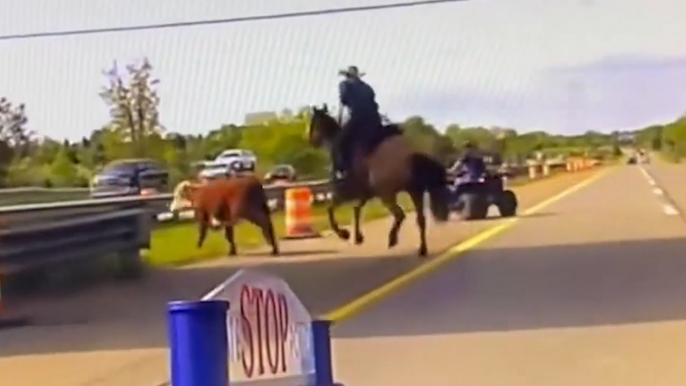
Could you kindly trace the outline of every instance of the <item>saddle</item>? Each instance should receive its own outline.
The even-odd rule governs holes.
[[[366,145],[366,153],[369,154],[373,153],[379,145],[387,139],[394,136],[398,135],[402,135],[402,131],[399,125],[395,124],[385,124],[380,128],[372,132],[369,137]]]

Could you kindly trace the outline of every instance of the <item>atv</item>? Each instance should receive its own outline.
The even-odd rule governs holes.
[[[478,180],[470,181],[463,175],[458,175],[454,183],[450,188],[452,193],[451,210],[457,212],[464,220],[472,220],[485,219],[488,214],[488,210],[491,205],[495,205],[498,209],[501,217],[511,217],[516,215],[517,211],[518,201],[516,196],[513,191],[505,188],[504,179],[509,176],[505,173],[488,171]]]

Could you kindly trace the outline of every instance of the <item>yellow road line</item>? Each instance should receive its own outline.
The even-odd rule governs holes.
[[[447,262],[456,258],[466,251],[470,250],[508,229],[518,222],[519,218],[514,217],[506,220],[502,223],[486,230],[454,246],[445,252],[410,271],[334,310],[323,317],[335,323],[351,318],[374,303],[390,295],[394,292],[406,286],[412,282],[432,272]],[[608,168],[597,173],[585,180],[539,203],[523,212],[523,216],[534,214],[591,184],[609,173],[613,168]]]

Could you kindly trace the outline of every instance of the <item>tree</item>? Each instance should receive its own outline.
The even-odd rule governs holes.
[[[243,133],[243,128],[233,125],[222,125],[219,129],[211,131],[204,139],[204,150],[205,152],[214,156],[225,150],[238,147]]]
[[[436,142],[441,135],[441,134],[436,131],[435,127],[425,122],[423,118],[419,116],[414,116],[405,120],[401,125],[405,136],[407,136],[412,144],[421,152],[432,153]]]
[[[465,142],[470,141],[474,143],[481,148],[492,150],[496,142],[496,136],[494,132],[484,127],[473,127],[469,128],[456,125],[449,125],[446,131],[446,136],[449,137],[456,148],[463,148]]]
[[[28,150],[33,133],[26,128],[28,121],[24,104],[15,105],[4,97],[0,97],[0,141],[7,145],[12,151],[14,155],[22,157],[27,155]],[[4,158],[8,156],[6,154],[5,157],[0,156],[0,158]]]
[[[686,156],[686,118],[680,118],[674,122],[665,126],[662,135],[662,141],[664,144],[664,150],[668,152],[672,159],[678,160]]]
[[[78,180],[78,173],[76,167],[72,161],[68,149],[62,146],[57,154],[55,160],[50,164],[49,175],[49,179],[52,186],[61,187],[73,186],[77,184]]]
[[[158,107],[160,101],[157,91],[158,79],[153,78],[152,73],[153,67],[146,58],[139,63],[126,65],[126,74],[121,74],[116,61],[110,69],[104,72],[108,83],[99,94],[110,109],[111,122],[110,127],[121,139],[130,156],[139,157],[149,156],[151,152],[157,152],[156,157],[161,157],[164,149],[160,149],[161,135],[164,130],[159,120]]]

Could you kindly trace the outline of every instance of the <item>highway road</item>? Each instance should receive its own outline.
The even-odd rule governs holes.
[[[686,301],[686,223],[681,215],[665,209],[665,202],[672,202],[676,207],[686,208],[686,167],[657,164],[646,166],[646,174],[637,166],[622,166],[592,184],[543,209],[548,215],[522,219],[513,227],[447,263],[437,271],[407,286],[358,315],[336,326],[334,347],[337,379],[347,385],[362,386],[391,385],[399,386],[514,385],[604,386],[615,385],[686,385]]]
[[[165,303],[170,300],[197,299],[238,269],[245,266],[256,266],[284,277],[314,314],[325,313],[422,264],[416,256],[417,233],[413,216],[409,216],[404,226],[400,244],[390,252],[386,247],[386,237],[390,224],[388,219],[365,224],[366,243],[362,246],[354,246],[329,237],[315,240],[281,243],[285,257],[277,259],[265,256],[263,249],[254,251],[247,256],[229,259],[222,258],[209,262],[176,269],[153,271],[144,281],[127,283],[110,281],[105,284],[77,292],[56,293],[50,298],[35,299],[20,305],[20,310],[33,316],[36,325],[26,328],[0,331],[0,383],[15,386],[49,385],[54,386],[156,386],[167,379],[167,355],[165,333]],[[431,225],[429,229],[430,252],[435,256],[458,242],[497,224],[500,219],[468,223],[453,221],[441,227]],[[516,188],[522,207],[529,207],[589,177],[594,172],[583,172],[564,175]],[[551,213],[541,213],[531,218],[523,218],[522,222],[548,217]]]

